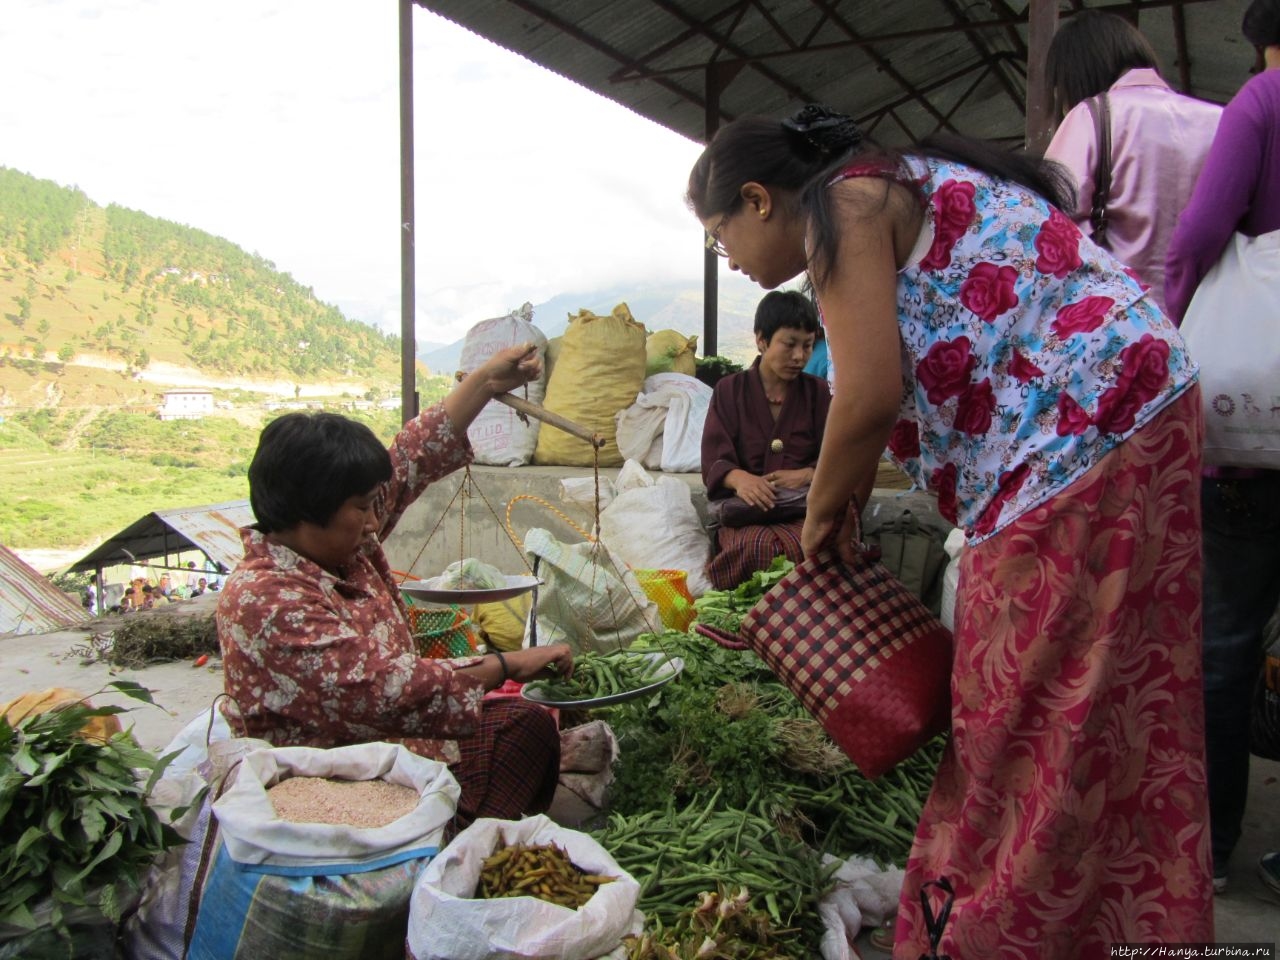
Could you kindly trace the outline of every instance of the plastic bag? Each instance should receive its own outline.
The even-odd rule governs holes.
[[[617,415],[617,443],[623,456],[640,462],[643,466],[668,472],[700,472],[702,434],[713,391],[695,377],[679,373],[660,373],[647,378],[634,404]]]
[[[626,935],[640,933],[643,917],[636,909],[640,887],[590,835],[559,826],[541,814],[517,822],[482,818],[465,829],[422,871],[415,885],[410,905],[407,953],[411,960],[592,960],[617,949]],[[615,881],[602,885],[590,900],[576,911],[532,897],[474,899],[484,860],[502,845],[552,843],[561,847],[574,864],[586,872],[619,877]]]
[[[533,528],[525,537],[524,543],[530,564],[543,581],[537,592],[537,603],[526,645],[532,642],[535,629],[537,645],[566,641],[576,652],[598,651],[605,652],[628,646],[642,633],[661,632],[661,620],[656,606],[647,596],[631,570],[601,541],[564,544],[545,529]]]
[[[692,502],[691,488],[684,481],[673,477],[661,476],[654,480],[636,461],[628,461],[620,472],[615,486],[618,491],[613,501],[601,511],[599,536],[622,560],[635,569],[682,570],[686,572],[688,590],[692,597],[699,597],[712,587],[704,571],[711,552],[710,539]]]

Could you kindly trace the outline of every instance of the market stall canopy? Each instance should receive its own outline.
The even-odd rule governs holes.
[[[245,499],[209,505],[163,510],[148,514],[105,541],[85,556],[68,567],[68,572],[81,572],[173,555],[184,551],[199,550],[226,571],[232,570],[244,554],[239,529],[255,521],[249,502]]]
[[[895,145],[943,129],[1019,144],[1024,140],[1028,88],[1029,18],[1037,4],[1026,0],[770,0],[639,0],[591,5],[576,0],[415,0],[424,7],[697,143],[722,123],[746,114],[782,116],[809,102],[822,102],[852,115],[878,139]],[[1245,0],[1133,0],[1104,2],[1062,1],[1061,16],[1086,8],[1108,9],[1135,20],[1159,54],[1167,80],[1177,89],[1218,103],[1227,101],[1248,77],[1256,55],[1239,34]]]
[[[88,618],[82,606],[6,547],[0,544],[0,635],[35,634],[50,632]]]

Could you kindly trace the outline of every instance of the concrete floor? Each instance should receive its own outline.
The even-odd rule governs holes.
[[[151,690],[159,706],[149,706],[110,693],[96,698],[99,703],[118,703],[133,709],[122,719],[135,725],[135,736],[143,746],[157,750],[168,744],[192,718],[207,709],[222,689],[222,675],[215,667],[194,668],[188,663],[158,664],[141,670],[113,671],[101,663],[86,665],[71,650],[86,643],[87,632],[72,630],[38,636],[0,637],[0,704],[26,692],[56,686],[70,687],[88,695],[113,679],[134,680]],[[1234,857],[1230,888],[1214,900],[1217,943],[1280,942],[1280,901],[1270,895],[1256,875],[1256,863],[1263,853],[1280,848],[1280,762],[1253,760],[1250,793],[1243,837]],[[210,614],[218,595],[212,594],[165,609],[170,613]],[[864,960],[884,960],[888,955],[871,947],[865,930],[857,943]]]

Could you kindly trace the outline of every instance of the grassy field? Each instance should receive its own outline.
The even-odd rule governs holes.
[[[246,471],[262,425],[277,414],[246,404],[232,416],[209,417],[199,421],[161,421],[150,415],[117,411],[47,410],[11,417],[0,423],[0,528],[0,543],[15,549],[88,549],[148,513],[158,510],[215,503],[247,497]],[[398,410],[341,411],[368,424],[380,438],[389,443],[400,423]],[[442,377],[422,391],[423,406],[443,396],[448,384]]]

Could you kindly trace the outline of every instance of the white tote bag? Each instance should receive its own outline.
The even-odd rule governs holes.
[[[1191,356],[1199,365],[1205,416],[1204,462],[1209,465],[1280,469],[1280,231],[1252,238],[1236,233],[1213,268],[1204,276],[1187,310],[1181,330]]]

